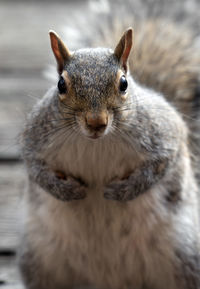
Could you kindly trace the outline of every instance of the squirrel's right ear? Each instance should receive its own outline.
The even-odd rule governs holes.
[[[114,55],[115,55],[125,71],[126,73],[127,71],[127,65],[128,59],[132,46],[133,30],[132,28],[128,28],[124,33],[116,47],[114,51]]]
[[[71,55],[71,53],[70,52],[61,39],[54,31],[50,30],[49,32],[51,44],[52,50],[56,59],[57,63],[57,65],[58,73],[61,74],[64,68],[65,63],[70,59]]]

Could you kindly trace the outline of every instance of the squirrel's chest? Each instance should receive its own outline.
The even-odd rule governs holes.
[[[118,142],[114,143],[107,141],[87,142],[82,141],[82,142],[73,143],[69,144],[61,149],[52,163],[56,170],[63,170],[66,174],[77,178],[81,178],[85,182],[92,185],[101,185],[106,183],[114,179],[121,178],[128,176],[134,169],[137,165],[138,159],[133,150],[125,144],[119,143]]]
[[[158,205],[156,199],[150,191],[149,195],[145,195],[132,202],[127,203],[109,202],[100,197],[89,194],[89,198],[73,203],[66,204],[54,201],[50,196],[45,195],[45,198],[48,203],[48,209],[45,215],[46,225],[50,229],[48,240],[53,240],[55,235],[58,241],[52,244],[51,251],[56,253],[56,258],[61,262],[56,264],[55,270],[62,272],[62,276],[66,276],[66,261],[74,268],[92,284],[98,285],[98,288],[133,288],[133,283],[138,288],[142,288],[145,277],[144,268],[147,268],[147,272],[153,275],[152,269],[156,271],[162,280],[165,274],[169,275],[168,279],[170,284],[171,268],[168,253],[172,251],[171,244],[166,235],[166,221],[155,209]],[[46,264],[52,264],[53,255],[46,253]],[[50,251],[44,240],[44,246],[40,249],[42,253]],[[128,287],[124,287],[126,283]],[[141,272],[144,272],[142,277]]]

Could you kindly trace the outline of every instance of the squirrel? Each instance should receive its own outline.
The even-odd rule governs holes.
[[[142,74],[144,82],[139,82],[137,76],[137,68],[145,70],[145,64],[139,50],[134,57],[137,61],[136,71],[132,73],[129,68],[134,62],[130,53],[133,45],[132,35],[134,31],[130,28],[124,32],[114,50],[107,48],[86,48],[71,52],[55,32],[50,31],[51,46],[56,60],[59,77],[57,87],[53,87],[35,106],[29,116],[22,135],[22,153],[29,179],[27,202],[26,226],[19,255],[20,265],[23,279],[28,289],[52,289],[92,287],[99,289],[181,289],[200,289],[200,276],[198,188],[191,157],[188,125],[176,107],[170,103],[170,96],[177,91],[169,88],[179,87],[179,79],[174,80],[173,84],[168,83],[168,74],[176,70],[176,62],[171,70],[166,70],[166,79],[160,79],[156,88],[149,86],[151,79]],[[147,49],[148,37],[143,37],[140,42],[143,49]],[[135,33],[141,34],[138,28]]]

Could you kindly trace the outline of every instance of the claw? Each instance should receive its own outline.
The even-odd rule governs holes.
[[[67,179],[66,175],[62,172],[60,171],[56,171],[55,174],[57,178],[65,180]]]

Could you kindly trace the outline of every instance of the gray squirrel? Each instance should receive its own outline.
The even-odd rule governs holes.
[[[27,198],[27,206],[26,227],[19,255],[22,275],[28,289],[66,289],[87,287],[101,289],[200,289],[200,279],[198,189],[191,158],[191,153],[188,140],[189,128],[177,110],[162,94],[144,86],[133,79],[130,72],[128,63],[132,46],[132,29],[128,28],[124,33],[114,50],[107,48],[87,48],[70,52],[56,32],[50,31],[51,46],[57,62],[59,78],[57,87],[52,88],[35,106],[29,116],[22,137],[22,153],[29,177],[29,184]]]

